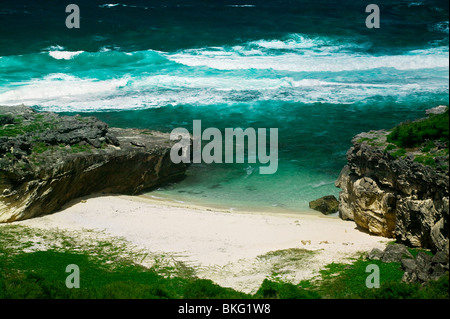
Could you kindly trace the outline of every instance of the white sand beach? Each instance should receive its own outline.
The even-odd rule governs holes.
[[[331,262],[350,262],[352,258],[359,256],[359,252],[368,251],[375,247],[383,248],[390,239],[370,235],[357,229],[354,222],[342,220],[335,216],[326,216],[319,214],[290,214],[229,212],[198,207],[177,205],[140,196],[103,196],[85,198],[69,205],[57,213],[19,222],[19,224],[42,229],[53,229],[78,232],[79,236],[86,236],[88,240],[95,241],[97,235],[106,234],[112,238],[125,239],[130,245],[147,251],[151,254],[159,254],[180,261],[193,268],[197,277],[210,279],[220,285],[251,293],[255,292],[265,278],[275,277],[294,283],[317,276],[320,269]]]

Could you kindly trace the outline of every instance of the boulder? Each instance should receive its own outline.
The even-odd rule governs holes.
[[[338,210],[339,203],[335,196],[333,195],[329,195],[320,198],[316,200],[309,202],[309,206],[310,208],[321,212],[326,215],[336,213]]]
[[[409,258],[413,258],[412,254],[409,251],[405,245],[399,244],[393,244],[387,246],[380,260],[386,263],[389,262],[401,262],[402,259]]]
[[[381,250],[377,248],[374,248],[368,253],[367,258],[370,260],[381,260],[382,256],[383,258],[384,251]]]
[[[449,256],[444,253],[446,252],[442,251],[438,251],[433,257],[432,260],[432,264],[438,264],[438,263],[442,264],[449,263]]]
[[[441,105],[428,109],[425,111],[427,115],[432,114],[440,114],[445,113],[448,107],[444,105]]]
[[[408,283],[420,282],[418,283],[425,283],[431,280],[436,280],[447,273],[449,270],[449,259],[445,252],[441,251],[432,256],[431,256],[429,252],[419,251],[414,258],[405,245],[399,244],[391,244],[386,246],[384,252],[377,248],[372,249],[367,256],[367,260],[380,260],[383,262],[400,262],[403,270],[405,271],[401,280]]]
[[[402,267],[405,272],[402,278],[402,281],[410,283],[414,282],[425,283],[431,280],[436,280],[447,273],[449,268],[449,259],[442,250],[433,256],[430,255],[420,250],[415,259],[402,259]]]
[[[406,272],[410,272],[411,273],[415,271],[417,267],[417,264],[415,259],[411,258],[405,258],[401,260],[402,267]]]

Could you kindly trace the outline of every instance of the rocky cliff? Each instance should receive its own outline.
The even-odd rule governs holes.
[[[145,130],[109,128],[106,124],[93,117],[69,116],[61,116],[51,113],[38,113],[27,107],[0,107],[0,222],[8,222],[25,219],[54,212],[70,200],[90,194],[101,193],[135,194],[184,175],[186,168],[185,164],[173,164],[170,159],[170,149],[174,142],[170,141],[168,134]]]
[[[347,152],[347,162],[335,184],[342,189],[339,198],[339,213],[342,219],[354,220],[357,225],[373,234],[394,238],[399,242],[412,246],[428,248],[435,251],[444,250],[448,252],[449,188],[448,172],[449,168],[448,133],[448,108],[446,113],[404,124],[400,128],[389,131],[372,131],[355,136],[352,141],[353,145]]]

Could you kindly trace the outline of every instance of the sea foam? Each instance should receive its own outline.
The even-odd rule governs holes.
[[[314,103],[349,104],[379,97],[393,97],[399,101],[428,93],[448,94],[448,47],[438,47],[407,51],[402,54],[390,55],[369,53],[370,45],[364,42],[354,43],[348,40],[321,37],[313,38],[298,34],[293,34],[279,39],[260,39],[233,46],[215,46],[169,52],[150,50],[129,52],[103,47],[97,52],[69,51],[61,46],[52,46],[39,53],[20,56],[7,56],[0,59],[0,66],[3,82],[0,92],[0,103],[4,105],[14,105],[22,103],[53,111],[74,111],[83,112],[148,108],[181,105],[232,105],[236,103],[252,103],[266,101],[283,101],[310,104]],[[29,79],[17,81],[13,73],[33,72]],[[31,69],[38,61],[44,66],[38,70]]]

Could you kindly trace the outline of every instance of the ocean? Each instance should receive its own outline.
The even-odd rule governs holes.
[[[191,164],[185,180],[153,190],[145,195],[186,203],[240,210],[307,212],[309,201],[328,194],[339,196],[334,183],[346,161],[346,154],[353,136],[364,131],[390,128],[401,122],[425,116],[425,109],[449,103],[449,5],[447,1],[425,1],[377,0],[380,11],[380,28],[367,28],[365,8],[374,1],[288,0],[271,1],[245,0],[223,1],[186,1],[114,0],[118,2],[76,0],[66,1],[42,1],[0,0],[0,105],[26,104],[39,111],[50,111],[68,115],[95,116],[112,126],[144,128],[169,132],[178,126],[192,131],[193,120],[202,120],[202,128],[215,127],[222,131],[226,128],[278,128],[278,169],[275,174],[259,174],[260,163]],[[66,5],[76,3],[80,10],[80,28],[66,28]]]

